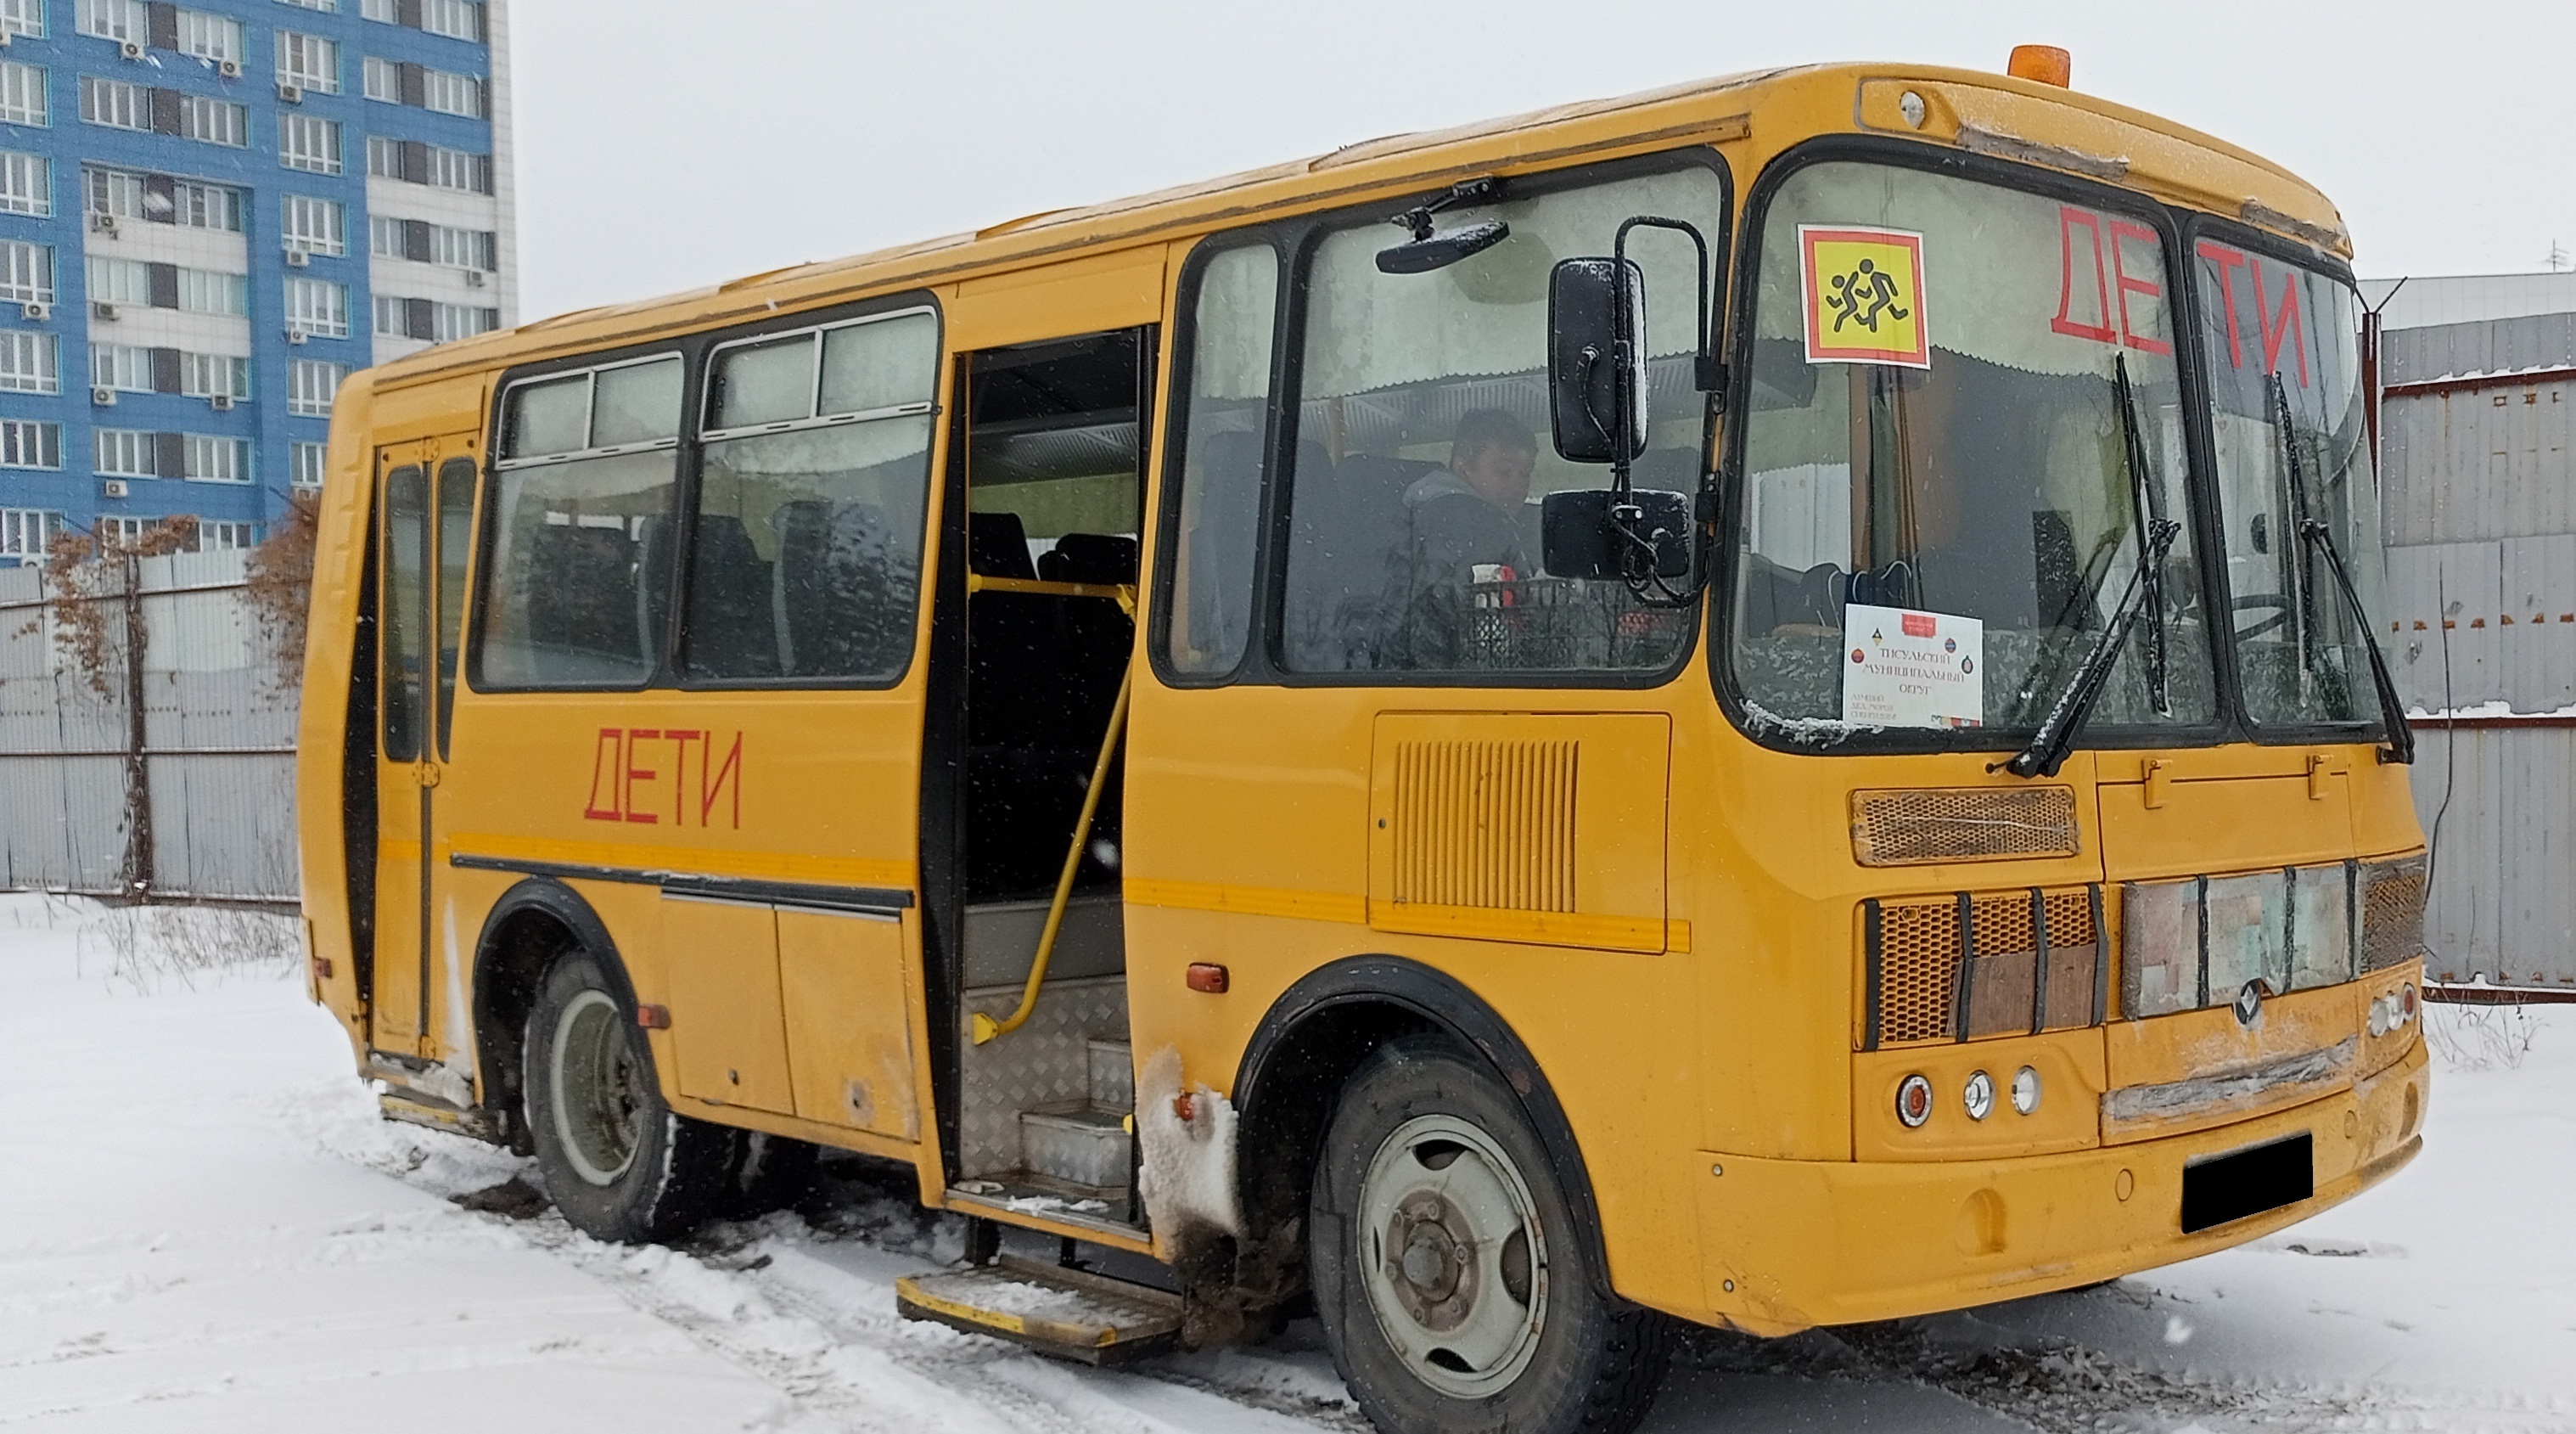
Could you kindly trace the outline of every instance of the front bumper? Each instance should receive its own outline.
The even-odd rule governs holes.
[[[1695,1174],[1700,1242],[1705,1255],[1703,1309],[1668,1311],[1701,1322],[1775,1336],[1814,1326],[1907,1317],[2071,1288],[2224,1249],[2289,1225],[2348,1199],[2403,1167],[2417,1152],[2429,1088],[2428,1055],[2420,1039],[2406,1056],[2345,1090],[2286,1110],[2184,1135],[2067,1153],[2004,1159],[1915,1162],[1796,1162],[1702,1153]],[[2189,1236],[2181,1232],[2183,1172],[2187,1163],[2304,1132],[2314,1139],[2314,1195],[2302,1201]]]

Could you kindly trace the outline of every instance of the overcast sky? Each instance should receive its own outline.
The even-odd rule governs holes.
[[[1485,0],[1308,0],[1254,5],[1235,0],[904,0],[514,0],[523,318],[679,289],[1307,155],[1360,140],[1753,68],[1828,60],[1897,59],[1999,71],[2013,43],[2053,43],[2072,50],[2074,86],[2199,127],[2285,164],[2335,199],[2356,236],[2363,275],[2538,271],[2555,242],[2576,253],[2576,166],[2567,77],[2576,60],[2576,3],[2204,0],[2091,4],[1966,0]]]

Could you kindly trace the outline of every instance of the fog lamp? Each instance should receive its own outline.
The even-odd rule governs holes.
[[[2023,1066],[2015,1073],[2010,1090],[2012,1106],[2018,1115],[2027,1116],[2033,1113],[2039,1104],[2042,1092],[2040,1075],[2033,1066]]]
[[[1980,1070],[1972,1074],[1967,1081],[1963,1093],[1966,1110],[1972,1120],[1983,1121],[1993,1112],[1996,1092],[1994,1080],[1987,1072]]]
[[[1928,1120],[1934,1103],[1932,1084],[1920,1073],[1907,1076],[1899,1085],[1896,1098],[1896,1114],[1902,1125],[1910,1129],[1922,1127]]]
[[[2367,1027],[2369,1035],[2376,1037],[2386,1035],[2393,1023],[2390,1007],[2394,1003],[2386,996],[2374,997],[2370,1003],[2367,1016]]]

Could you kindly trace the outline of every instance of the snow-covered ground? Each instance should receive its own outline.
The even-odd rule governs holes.
[[[851,1161],[799,1212],[714,1228],[684,1250],[603,1246],[505,1198],[455,1203],[528,1172],[505,1153],[377,1119],[334,1026],[306,1004],[290,957],[279,924],[223,913],[119,913],[31,896],[0,896],[0,1429],[92,1431],[515,1430],[723,1431],[1268,1431],[1365,1429],[1305,1327],[1272,1349],[1197,1353],[1114,1374],[1082,1370],[892,1314],[894,1278],[955,1258],[960,1228],[911,1206],[904,1177]],[[2281,1237],[2088,1292],[1771,1343],[1694,1336],[1648,1426],[1651,1430],[1905,1430],[2576,1430],[2576,1036],[2514,1012],[2432,1012],[2443,1061],[2423,1159],[2388,1186]]]

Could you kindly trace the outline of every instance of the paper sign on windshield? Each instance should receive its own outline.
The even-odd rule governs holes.
[[[1842,717],[1846,723],[1893,727],[1966,727],[1983,725],[1983,623],[1975,618],[1851,603],[1845,606]]]
[[[1804,298],[1806,359],[1809,363],[1852,362],[1930,368],[1929,344],[1925,313],[1923,235],[1918,232],[1833,226],[1800,225],[1799,230]]]

